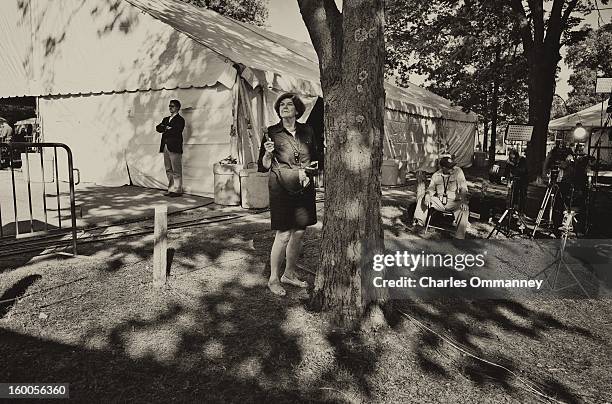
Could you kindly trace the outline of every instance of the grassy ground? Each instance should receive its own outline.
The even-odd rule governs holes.
[[[4,365],[0,370],[0,382],[69,382],[71,398],[88,402],[413,402],[548,402],[531,391],[532,387],[563,402],[611,402],[612,307],[609,299],[586,300],[550,299],[467,301],[439,299],[432,301],[407,300],[398,302],[396,316],[389,319],[389,327],[367,333],[339,334],[328,328],[321,316],[307,309],[308,292],[291,287],[286,298],[275,297],[264,287],[269,270],[268,255],[272,241],[266,212],[231,221],[170,231],[170,276],[167,286],[157,291],[151,284],[152,236],[141,236],[82,246],[79,258],[48,257],[31,263],[29,255],[0,262],[0,350]],[[386,234],[401,237],[419,237],[410,232],[410,193],[396,188],[387,192],[383,209]],[[307,231],[303,264],[314,269],[319,244],[320,224]],[[484,222],[470,229],[470,237],[478,237],[492,228]],[[479,361],[467,352],[504,366],[507,370]],[[178,218],[184,220],[207,213],[194,210]],[[17,295],[19,300],[1,302]],[[303,274],[312,283],[312,274]]]

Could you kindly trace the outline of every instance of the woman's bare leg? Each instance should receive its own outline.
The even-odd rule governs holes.
[[[280,268],[285,258],[288,243],[291,237],[291,230],[287,231],[277,231],[275,236],[270,255],[271,272],[268,285],[274,294],[284,294],[284,290],[280,285]]]
[[[291,230],[291,234],[287,245],[286,252],[286,263],[284,275],[288,277],[293,279],[297,279],[296,268],[296,264],[300,254],[302,246],[302,241],[304,233],[304,230]]]

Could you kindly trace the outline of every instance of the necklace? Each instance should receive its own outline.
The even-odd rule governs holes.
[[[293,133],[287,128],[285,128],[289,135],[290,140],[289,143],[294,151],[294,158],[295,164],[299,164],[301,168],[300,156],[301,152],[300,154],[299,144],[297,138],[296,128],[294,127]]]

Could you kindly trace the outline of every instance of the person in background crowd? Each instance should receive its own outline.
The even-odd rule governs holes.
[[[11,143],[13,135],[13,130],[6,120],[0,116],[0,143]],[[10,165],[10,153],[8,147],[0,147],[0,169],[4,169]]]
[[[568,147],[566,142],[564,141],[557,140],[554,147],[551,150],[546,157],[544,164],[545,171],[550,171],[550,170],[559,168],[563,169],[566,164],[568,160],[568,156],[573,155],[573,151]]]
[[[6,119],[0,117],[0,143],[10,143],[13,139],[12,140],[13,134],[13,130],[6,120]]]
[[[518,205],[518,211],[520,214],[524,214],[525,205],[527,197],[527,190],[529,182],[528,177],[528,171],[526,158],[519,155],[518,151],[515,149],[510,149],[509,155],[504,176],[508,179],[508,186],[513,187],[512,198],[513,196],[512,205]]]

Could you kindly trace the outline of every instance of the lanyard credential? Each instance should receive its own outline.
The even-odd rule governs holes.
[[[450,178],[451,176],[449,174],[447,180],[445,181],[444,175],[442,175],[443,189],[443,194],[441,200],[442,204],[445,205],[447,204],[448,198],[447,194],[448,186],[450,182]]]

